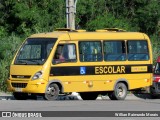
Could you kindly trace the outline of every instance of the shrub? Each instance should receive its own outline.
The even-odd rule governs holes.
[[[8,77],[9,73],[9,69],[8,69],[15,54],[18,48],[21,43],[21,39],[13,34],[12,35],[8,37],[6,36],[7,37],[2,37],[0,40],[0,47],[1,45],[0,50],[0,90],[5,91],[6,91],[6,81]]]

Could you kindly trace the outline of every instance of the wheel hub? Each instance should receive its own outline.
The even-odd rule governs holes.
[[[53,87],[49,87],[48,90],[48,94],[50,94],[52,96],[56,95],[55,94],[55,89]]]
[[[117,91],[118,92],[118,96],[123,96],[123,90],[120,86]]]

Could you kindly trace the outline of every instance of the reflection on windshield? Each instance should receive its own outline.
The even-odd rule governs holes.
[[[44,63],[47,59],[57,39],[55,38],[29,38],[29,40],[28,38],[22,47],[17,55],[15,62],[15,64],[32,65],[40,65],[44,64]]]

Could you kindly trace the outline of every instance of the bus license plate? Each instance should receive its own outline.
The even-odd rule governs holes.
[[[22,92],[22,88],[15,88],[15,91],[18,92]]]

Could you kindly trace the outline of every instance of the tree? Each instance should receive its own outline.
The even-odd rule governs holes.
[[[2,10],[4,11],[4,9],[8,8],[7,17],[5,17],[6,22],[3,21],[2,24],[4,24],[7,26],[8,32],[15,32],[18,34],[26,34],[28,35],[32,33],[43,32],[53,31],[54,28],[65,26],[66,21],[65,20],[65,2],[62,2],[58,0],[45,0],[41,1],[37,0],[19,0],[15,1],[10,0],[7,4],[6,6],[4,1],[3,4],[5,5]]]

